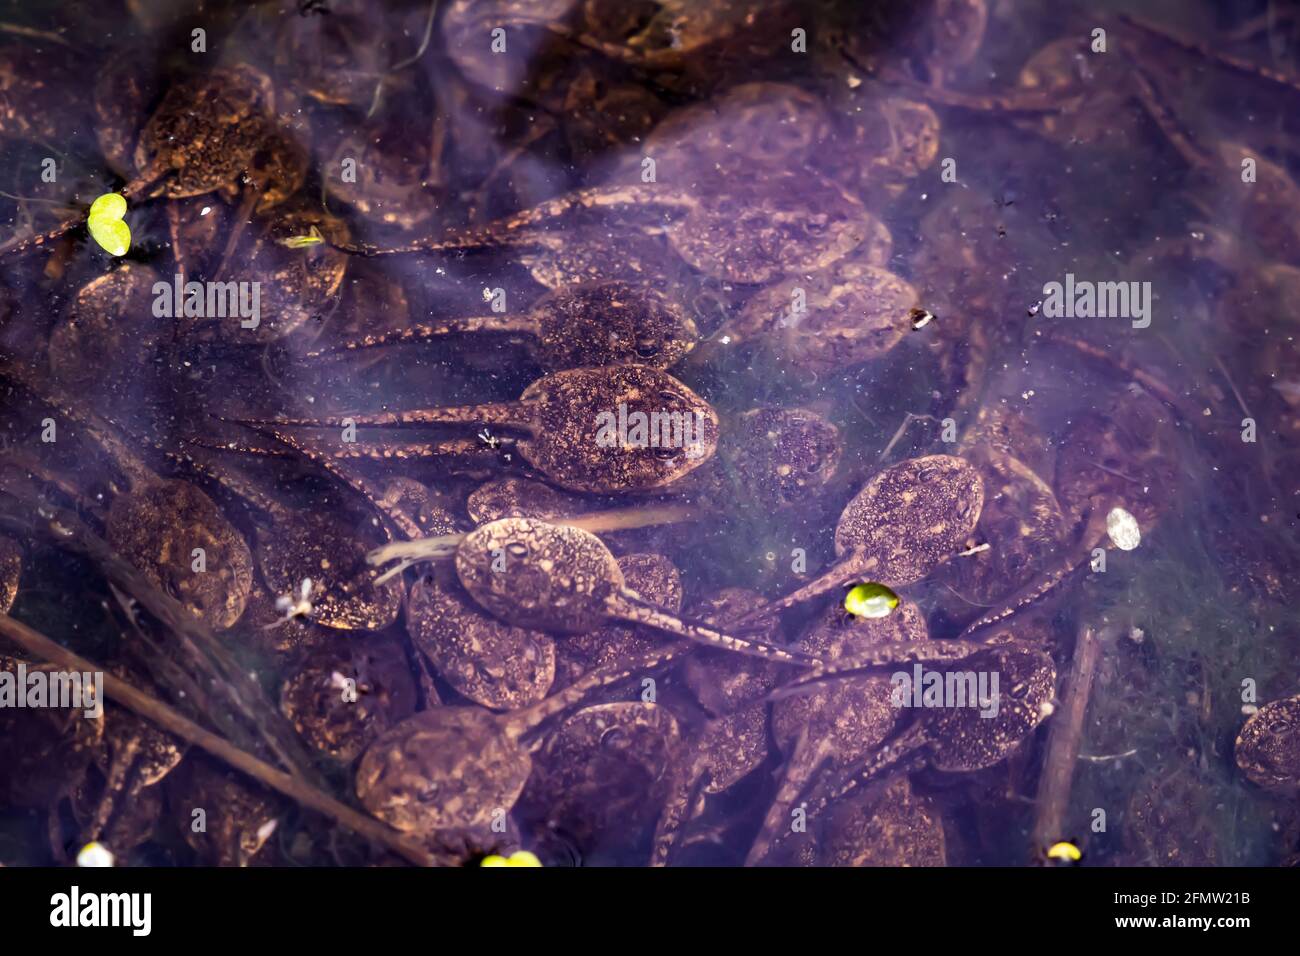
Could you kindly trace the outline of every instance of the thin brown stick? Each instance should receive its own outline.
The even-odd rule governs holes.
[[[1118,19],[1138,29],[1146,35],[1201,57],[1244,76],[1263,80],[1292,92],[1300,92],[1300,79],[1250,60],[1220,51],[1210,44],[1187,38],[1141,18],[1125,13],[1119,13]]]
[[[167,731],[185,740],[308,808],[327,816],[356,833],[390,849],[417,865],[432,866],[433,858],[426,850],[410,842],[398,832],[322,793],[304,782],[270,766],[178,713],[162,702],[109,673],[103,673],[106,696]],[[7,615],[0,615],[0,633],[36,657],[75,672],[89,673],[100,672],[102,668]]]
[[[1101,652],[1101,638],[1090,626],[1083,626],[1078,634],[1064,702],[1051,723],[1047,755],[1040,779],[1033,839],[1035,852],[1041,852],[1059,840],[1065,839],[1064,824],[1083,735],[1083,725],[1094,676]]]
[[[42,500],[40,496],[9,481],[0,481],[0,489],[27,505],[35,520],[4,514],[2,523],[16,525],[24,533],[45,535],[62,548],[82,554],[94,562],[109,581],[128,594],[167,629],[183,657],[213,690],[215,700],[203,701],[206,717],[225,729],[236,728],[249,734],[246,745],[258,740],[296,777],[316,783],[320,779],[307,753],[286,719],[265,701],[261,688],[242,670],[216,635],[197,617],[155,585],[97,536],[73,513]],[[218,711],[213,704],[218,698],[230,711]],[[244,719],[240,723],[228,720],[234,714]]]

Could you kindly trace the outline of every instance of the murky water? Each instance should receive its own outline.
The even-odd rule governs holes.
[[[0,708],[0,864],[70,862],[93,839],[126,864],[366,864],[399,860],[398,834],[360,836],[347,808],[396,827],[440,864],[529,849],[545,863],[1030,865],[1067,840],[1089,865],[1291,864],[1300,845],[1294,730],[1272,723],[1271,786],[1237,735],[1261,706],[1296,696],[1297,360],[1291,318],[1299,257],[1294,106],[1300,98],[1295,11],[1276,3],[762,2],[129,3],[10,4],[0,9],[0,373],[0,595],[13,617],[150,695],[139,718],[110,699],[101,722],[49,705]],[[914,711],[887,701],[907,649],[958,638],[1027,650],[1051,692],[1023,721],[962,723],[952,700]],[[581,599],[563,593],[586,550],[549,551],[523,531],[498,552],[422,561],[383,584],[365,554],[522,513],[595,530],[599,613],[580,624]],[[706,647],[664,662],[644,658],[674,639],[646,607],[812,660],[888,650],[900,661],[784,696],[798,669]],[[188,744],[159,708],[189,718],[299,781],[281,795]],[[85,230],[86,208],[110,191],[127,195],[130,251],[114,257]],[[1010,715],[1027,696],[1002,657],[983,649],[922,671],[1000,673]],[[849,585],[888,584],[901,600],[882,620],[851,619],[842,604]],[[617,676],[546,720],[528,715],[604,667]],[[751,615],[850,559],[860,562],[778,616]],[[626,582],[624,620],[599,619],[614,558]],[[1141,543],[1123,550],[1106,525],[1116,508],[1135,520]],[[30,643],[0,645],[6,672],[43,660]],[[474,590],[475,560],[506,581],[502,597]],[[977,504],[940,474],[977,474]],[[638,436],[636,414],[669,424]],[[337,802],[303,810],[304,789]]]

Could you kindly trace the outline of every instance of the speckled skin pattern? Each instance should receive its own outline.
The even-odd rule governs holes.
[[[886,674],[832,681],[824,686],[775,702],[772,717],[774,738],[783,752],[790,756],[801,733],[806,729],[812,742],[829,740],[841,766],[870,755],[892,730],[899,716],[890,701],[891,686]],[[801,648],[831,661],[896,643],[922,641],[929,637],[925,619],[915,604],[904,600],[890,616],[877,619],[853,618],[838,607],[831,607],[798,642]]]
[[[196,832],[190,825],[181,829],[185,840],[207,865],[231,867],[263,865],[273,854],[267,843],[275,838],[275,829],[267,825],[284,816],[286,807],[281,797],[204,754],[196,759],[192,756],[168,778],[168,806],[181,811],[188,821],[194,807],[206,810],[206,832]]]
[[[341,763],[350,763],[383,731],[415,712],[417,691],[402,645],[388,637],[371,636],[329,643],[308,653],[287,677],[280,691],[280,708],[311,749]],[[336,675],[356,681],[356,700],[345,699]]]
[[[1065,543],[1065,518],[1050,486],[1020,460],[984,446],[972,453],[969,458],[980,467],[985,487],[985,499],[976,532],[979,542],[992,545],[988,550],[953,559],[937,571],[938,579],[947,582],[968,601],[986,605],[997,604],[1028,583],[1055,559]]]
[[[593,668],[625,661],[631,656],[644,653],[670,638],[657,631],[620,625],[606,625],[586,633],[569,635],[557,644],[557,684],[565,686]],[[665,556],[649,553],[634,553],[619,557],[617,561],[627,587],[652,604],[674,614],[680,610],[683,597],[683,584],[677,568]]]
[[[816,861],[821,866],[859,867],[868,866],[893,867],[945,866],[947,862],[945,837],[941,818],[933,802],[912,792],[907,776],[897,776],[881,789],[867,789],[851,795],[836,805],[821,819],[816,831]]]
[[[594,535],[571,527],[551,525],[531,518],[506,518],[481,527],[464,539],[456,552],[455,567],[462,585],[480,606],[500,619],[521,626],[568,633],[580,633],[594,629],[609,620],[606,599],[624,587],[623,575],[615,558]],[[494,560],[505,563],[503,571],[493,571]]]
[[[997,672],[999,676],[999,705],[996,717],[982,717],[980,707],[947,707],[924,711],[931,761],[936,768],[946,771],[971,771],[994,765],[1007,757],[1047,716],[1055,695],[1056,672],[1051,657],[1039,650],[1003,645],[998,645],[951,668],[963,672]]]
[[[684,278],[688,272],[679,257],[669,249],[662,238],[634,232],[618,234],[616,243],[612,241],[614,234],[609,227],[576,225],[560,234],[540,233],[535,237],[536,247],[520,250],[519,258],[534,280],[546,288],[555,289],[578,284],[618,279],[633,283],[664,282],[666,288],[673,288],[675,278]]]
[[[927,104],[895,97],[876,97],[849,115],[849,144],[844,150],[847,181],[854,182],[868,199],[886,200],[901,193],[909,181],[933,164],[938,155],[941,121]]]
[[[858,572],[866,578],[894,588],[913,583],[956,554],[976,527],[984,502],[983,482],[976,468],[961,459],[945,455],[934,455],[904,461],[876,475],[845,507],[835,531],[836,555],[858,554],[863,558]]]
[[[904,278],[853,256],[812,274],[798,274],[764,288],[747,302],[738,320],[729,327],[738,342],[759,338],[769,341],[801,368],[824,374],[840,371],[886,354],[911,331],[911,313],[920,300],[916,291]],[[802,290],[806,312],[792,312],[797,290]]]
[[[276,595],[298,594],[302,580],[309,576],[313,582],[311,619],[316,623],[341,630],[380,630],[394,622],[400,610],[401,590],[393,581],[376,587],[373,570],[364,562],[371,545],[361,539],[333,512],[303,511],[276,523],[273,531],[259,533],[257,551],[258,565],[269,589]]]
[[[219,68],[171,86],[139,137],[135,157],[137,171],[143,175],[150,169],[171,173],[162,190],[167,197],[176,198],[200,195],[234,182],[249,164],[264,138],[271,92],[269,79],[252,67],[241,65],[230,68]]]
[[[594,284],[564,287],[545,295],[532,309],[537,329],[537,358],[544,368],[555,369],[611,365],[629,362],[666,369],[680,361],[694,346],[699,336],[693,320],[665,293],[649,285],[636,285],[619,280]]]
[[[221,630],[231,626],[242,616],[252,585],[253,558],[244,539],[203,491],[188,482],[169,480],[147,485],[114,499],[107,517],[107,543],[210,626]],[[201,573],[193,571],[193,549],[204,549],[206,570]]]
[[[707,176],[713,168],[739,155],[748,163],[766,169],[800,168],[830,135],[831,118],[822,98],[790,84],[755,82],[734,86],[706,101],[673,111],[656,125],[646,140],[645,153],[656,159],[658,176],[666,181],[677,182],[692,176]]]
[[[474,707],[439,707],[419,713],[381,735],[363,755],[356,774],[356,793],[363,806],[376,817],[402,831],[423,834],[444,828],[489,824],[496,809],[507,811],[515,804],[532,769],[532,760],[513,735],[502,732],[503,724],[491,712]]]
[[[817,495],[833,477],[841,459],[842,445],[838,428],[818,414],[802,409],[760,408],[743,413],[725,434],[718,453],[734,476],[747,505],[779,509],[804,504]]]
[[[518,446],[525,459],[554,483],[569,490],[597,493],[623,493],[656,490],[684,476],[708,460],[717,449],[718,419],[712,407],[687,387],[662,371],[637,364],[556,372],[532,383],[520,398],[529,408],[530,436]],[[597,443],[602,412],[618,417],[620,404],[625,404],[628,414],[681,413],[701,425],[693,458],[686,448],[602,446]]]
[[[475,489],[467,498],[466,509],[475,526],[507,517],[532,517],[546,520],[577,515],[591,508],[590,499],[555,489],[538,481],[521,478],[509,477],[489,481]]]
[[[543,699],[555,679],[557,659],[555,641],[545,633],[504,623],[481,609],[462,587],[449,567],[441,566],[430,569],[411,586],[406,605],[406,627],[416,647],[456,691],[476,703],[495,709],[516,709]]]
[[[709,190],[699,198],[698,204],[668,230],[671,243],[684,260],[705,274],[730,281],[757,284],[788,274],[800,273],[824,268],[851,252],[876,232],[876,221],[860,200],[838,186],[806,170],[776,172],[758,179],[744,169],[737,168],[715,173],[726,180],[727,190]]]
[[[1146,866],[1215,866],[1221,861],[1218,833],[1212,818],[1199,811],[1196,796],[1203,785],[1203,773],[1181,755],[1158,768],[1144,780],[1138,781],[1125,809],[1123,820],[1123,841],[1126,853],[1121,859],[1123,865]]]
[[[1236,764],[1249,779],[1262,787],[1296,786],[1300,781],[1300,695],[1266,704],[1245,723],[1235,742]]]
[[[534,772],[520,801],[535,808],[539,817],[581,845],[597,844],[604,833],[623,839],[627,831],[648,826],[659,809],[665,788],[667,767],[681,737],[678,721],[666,707],[638,701],[600,704],[576,711],[551,731],[534,759]]]

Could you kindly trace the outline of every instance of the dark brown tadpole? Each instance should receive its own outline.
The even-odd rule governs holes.
[[[209,625],[218,629],[231,627],[242,614],[252,586],[252,559],[247,543],[206,493],[192,483],[179,480],[159,480],[132,489],[129,493],[116,497],[110,507],[107,523],[107,543],[154,581],[174,595]]]
[[[343,764],[352,762],[374,738],[416,711],[417,689],[401,642],[387,636],[369,635],[322,645],[305,654],[285,680],[280,691],[280,709],[311,749]]]
[[[515,625],[565,633],[583,633],[615,621],[638,624],[714,647],[788,663],[816,665],[819,659],[756,641],[731,636],[702,624],[688,623],[652,605],[627,587],[618,562],[598,538],[581,530],[525,518],[507,518],[485,525],[466,537],[457,550],[455,562],[458,578],[476,602],[490,613]]]
[[[799,795],[807,791],[818,773],[836,773],[871,756],[897,725],[900,713],[891,700],[891,684],[883,674],[864,674],[851,679],[835,681],[774,702],[772,714],[773,737],[787,760],[781,783],[746,860],[751,865],[763,859],[784,826]],[[915,604],[903,602],[888,616],[880,619],[852,618],[840,608],[830,608],[817,623],[798,640],[800,649],[825,659],[832,665],[865,652],[883,652],[895,645],[924,644],[929,637],[924,617]]]
[[[784,170],[757,177],[741,163],[715,172],[716,184],[685,215],[667,227],[671,245],[686,262],[699,271],[716,279],[758,285],[786,275],[824,269],[882,233],[880,224],[863,203],[840,186],[806,170]]]
[[[398,830],[422,835],[446,828],[485,825],[506,816],[517,801],[532,770],[532,758],[524,738],[538,726],[582,702],[593,691],[643,674],[686,653],[686,645],[674,644],[628,663],[597,669],[564,690],[526,708],[499,714],[476,707],[437,707],[418,713],[376,739],[361,758],[355,781],[357,797],[369,812]]]
[[[406,602],[406,628],[416,649],[426,657],[437,673],[461,695],[480,705],[498,710],[522,708],[542,700],[550,690],[556,675],[557,653],[554,638],[538,630],[510,625],[484,612],[468,595],[448,567],[439,565],[420,577],[411,587]]]
[[[1237,766],[1253,782],[1263,787],[1294,787],[1300,784],[1300,695],[1267,703],[1250,717],[1235,740],[1235,755]]]
[[[558,289],[566,286],[615,280],[639,284],[650,282],[662,283],[666,288],[684,288],[689,280],[690,270],[660,236],[638,231],[619,230],[617,237],[610,227],[593,224],[577,224],[562,230],[532,230],[528,235],[528,242],[513,252],[536,282],[549,289]]]
[[[596,667],[622,662],[631,657],[651,651],[663,641],[653,632],[619,624],[603,626],[584,633],[569,635],[557,643],[557,684],[564,687]],[[648,603],[673,615],[680,611],[683,597],[683,584],[679,570],[671,561],[662,555],[650,553],[633,553],[620,556],[617,560],[626,585]]]
[[[915,289],[903,278],[854,256],[810,274],[801,273],[764,288],[748,301],[738,317],[710,339],[714,344],[724,335],[731,345],[757,340],[764,342],[801,368],[820,373],[835,373],[889,353],[911,329],[919,297]]]
[[[184,257],[193,261],[197,275],[218,282],[230,277],[235,262],[241,276],[259,284],[258,313],[253,320],[232,310],[225,316],[199,319],[177,316],[177,324],[192,328],[192,337],[235,345],[263,345],[303,330],[312,332],[337,303],[351,258],[322,239],[343,240],[350,234],[345,222],[309,202],[295,200],[257,217],[252,229],[222,249],[215,242],[205,251],[200,237],[197,255]],[[203,219],[218,215],[219,209],[204,217],[191,204],[176,204],[180,245],[185,246],[186,232],[201,230]],[[233,236],[239,227],[227,217],[219,226]]]
[[[695,103],[675,110],[657,124],[646,139],[644,153],[655,158],[660,178],[674,182],[690,177],[703,176],[735,159],[739,153],[758,170],[802,169],[812,161],[818,149],[824,148],[832,135],[833,119],[821,96],[793,84],[770,82],[752,82],[733,86],[703,102]]]
[[[913,724],[882,747],[858,761],[856,765],[842,770],[807,807],[808,817],[815,819],[823,810],[888,772],[927,765],[944,772],[970,772],[990,767],[1007,758],[1053,712],[1057,669],[1051,657],[1041,650],[1010,642],[986,647],[945,671],[956,671],[961,686],[971,691],[960,706],[946,700],[942,706],[924,707]],[[899,704],[910,707],[912,700],[902,686],[895,686],[891,691]],[[979,675],[988,675],[984,691],[977,690]],[[945,685],[957,686],[946,678]]]
[[[394,332],[362,337],[309,353],[310,357],[406,343],[429,341],[445,335],[471,335],[491,333],[524,338],[538,365],[549,370],[616,365],[627,362],[668,369],[682,359],[693,347],[698,337],[694,322],[667,294],[642,284],[612,281],[600,283],[562,287],[542,296],[524,316],[492,315],[454,318],[432,323],[422,323]]]
[[[705,648],[684,661],[683,677],[692,694],[710,718],[682,747],[670,767],[668,789],[654,835],[651,865],[669,865],[674,850],[697,819],[707,811],[711,796],[724,793],[755,771],[769,755],[768,694],[777,684],[780,668],[772,662]],[[756,592],[740,588],[725,588],[690,608],[693,617],[709,624],[723,627],[765,600]],[[771,620],[761,634],[767,644],[776,641],[776,622]]]
[[[703,496],[715,507],[726,510],[760,507],[773,510],[783,510],[806,504],[817,496],[834,476],[842,455],[842,442],[838,428],[820,415],[805,409],[764,407],[751,410],[724,425],[717,456],[707,469],[700,472]]]
[[[7,771],[0,779],[0,797],[7,806],[48,810],[52,814],[57,813],[59,804],[71,795],[101,749],[107,720],[88,717],[83,710],[66,707],[8,707],[0,708],[0,757]],[[59,665],[0,655],[0,673],[15,681],[21,665],[29,675],[39,671],[54,675]],[[60,845],[54,850],[61,854],[65,849]]]
[[[167,804],[190,819],[194,809],[202,808],[205,812],[205,827],[197,829],[189,826],[183,828],[183,839],[206,864],[212,866],[239,867],[269,863],[274,856],[276,828],[289,807],[280,796],[249,777],[233,771],[205,754],[194,754],[167,781]]]
[[[549,520],[579,515],[592,510],[593,504],[587,497],[558,490],[541,482],[524,478],[506,477],[487,482],[468,495],[466,509],[475,526],[506,517],[532,517]]]
[[[92,280],[78,290],[50,335],[48,352],[51,376],[63,387],[84,395],[87,390],[94,392],[117,385],[133,376],[137,376],[158,343],[165,338],[169,330],[152,317],[150,310],[154,285],[161,276],[148,266],[128,261]],[[116,362],[105,364],[105,356],[112,356]]]
[[[161,196],[172,199],[202,195],[221,189],[233,194],[244,178],[246,212],[270,208],[300,188],[306,176],[306,158],[272,116],[274,97],[269,78],[253,67],[243,64],[220,67],[172,85],[144,127],[135,146],[135,174],[119,192],[129,201],[144,196]],[[37,249],[84,223],[84,216],[78,215],[44,233],[21,240],[2,251],[5,257]]]
[[[1022,460],[996,446],[994,442],[982,440],[961,451],[981,470],[985,487],[985,501],[974,536],[985,549],[960,556],[939,568],[934,578],[950,587],[963,602],[986,607],[996,606],[1035,577],[1065,549],[1065,518],[1051,486]],[[1015,449],[1023,454],[1031,454],[1030,449]]]
[[[516,401],[371,414],[339,414],[330,419],[286,419],[243,423],[319,427],[349,419],[358,426],[435,425],[495,426],[525,433],[515,446],[525,462],[554,484],[569,490],[602,494],[637,493],[664,487],[694,470],[715,454],[719,419],[710,405],[679,381],[660,370],[639,364],[557,371],[533,382]],[[369,446],[350,442],[332,453],[335,458],[432,458],[447,450],[443,445],[412,443]]]
[[[82,827],[79,839],[82,843],[101,840],[119,853],[148,839],[161,809],[160,793],[155,787],[175,769],[186,753],[187,743],[138,716],[126,708],[114,707],[106,713],[104,732],[94,761],[103,778],[102,788],[92,797],[91,789],[83,783],[74,802],[74,812]],[[148,681],[121,664],[111,668],[114,674],[139,686],[148,686]]]
[[[520,799],[521,810],[542,821],[549,832],[559,831],[582,850],[613,836],[640,832],[648,827],[660,805],[667,781],[665,771],[682,738],[679,722],[668,707],[638,700],[593,704],[570,715],[549,732],[534,759],[534,771]]]
[[[896,588],[916,582],[956,554],[977,525],[984,502],[983,482],[978,471],[966,461],[949,455],[934,455],[904,461],[876,475],[846,506],[835,529],[835,549],[838,560],[815,580],[766,608],[763,613],[784,609],[819,596],[857,577]]]
[[[907,777],[899,775],[878,791],[865,789],[844,798],[831,807],[813,829],[812,860],[818,866],[863,867],[934,867],[947,865],[945,837],[943,823],[934,802],[914,792]]]
[[[365,256],[377,256],[416,253],[463,253],[474,250],[507,249],[521,251],[550,246],[542,230],[588,226],[598,221],[606,229],[660,232],[666,219],[680,218],[697,203],[687,190],[651,184],[591,186],[564,194],[485,225],[424,238],[399,246],[380,246],[356,242],[340,243],[338,247],[344,251]],[[590,232],[593,241],[609,243],[610,232]]]
[[[400,588],[377,583],[365,560],[371,545],[334,511],[302,511],[262,496],[256,503],[271,519],[256,535],[256,551],[259,567],[269,589],[280,598],[287,598],[286,616],[297,613],[297,605],[316,623],[342,630],[381,630],[398,618],[401,602]]]
[[[10,364],[3,373],[68,421],[71,428],[104,455],[115,474],[119,493],[112,496],[104,521],[106,542],[153,583],[166,591],[213,629],[230,628],[242,614],[252,587],[253,563],[248,543],[204,490],[187,481],[160,477],[142,458],[118,429],[85,406],[44,382],[36,383],[28,372]],[[95,510],[84,489],[74,487],[69,490],[87,510]]]

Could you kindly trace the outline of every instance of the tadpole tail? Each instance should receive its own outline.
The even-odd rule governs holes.
[[[705,645],[776,662],[808,667],[818,666],[824,663],[820,659],[802,652],[794,651],[758,641],[740,638],[717,630],[705,624],[685,621],[641,600],[629,591],[625,590],[610,599],[609,606],[612,614],[629,623],[647,626]]]
[[[692,649],[688,645],[673,643],[630,659],[595,668],[569,686],[534,704],[504,715],[513,731],[522,734],[581,702],[594,690],[640,676],[657,667],[683,656]]]
[[[820,769],[831,756],[833,747],[829,740],[822,738],[814,742],[809,740],[809,729],[805,727],[785,765],[780,785],[773,799],[763,823],[744,861],[744,866],[757,866],[768,856],[780,839],[782,825],[801,794]]]
[[[848,768],[824,788],[819,796],[805,807],[806,819],[813,822],[830,806],[896,768],[906,767],[918,769],[925,762],[921,750],[928,741],[923,723],[917,722],[864,760]],[[775,842],[778,846],[786,837],[785,833]]]
[[[452,406],[396,412],[360,413],[338,413],[326,418],[229,419],[237,424],[261,427],[271,426],[342,428],[347,421],[359,427],[436,424],[495,425],[506,427],[528,428],[531,423],[523,406],[518,402],[499,402],[464,406]]]
[[[816,578],[797,590],[776,601],[758,608],[734,622],[734,626],[740,627],[748,625],[764,618],[774,617],[779,612],[827,593],[848,582],[863,572],[863,562],[861,556],[855,553],[850,553]]]
[[[481,332],[528,335],[534,332],[533,324],[524,317],[496,315],[456,318],[430,323],[421,323],[395,331],[365,336],[308,352],[306,358],[317,358],[361,350],[401,344],[429,342],[444,336],[476,333]]]
[[[796,689],[802,689],[830,678],[854,675],[875,668],[922,662],[940,663],[963,660],[979,652],[988,650],[990,645],[981,640],[922,640],[898,644],[892,644],[845,656],[823,666],[814,668],[812,673],[781,689],[782,693]]]
[[[659,817],[653,837],[650,864],[653,868],[668,865],[680,834],[693,818],[692,810],[708,778],[704,745],[707,735],[707,727],[682,745],[680,755],[671,773],[669,790]]]

